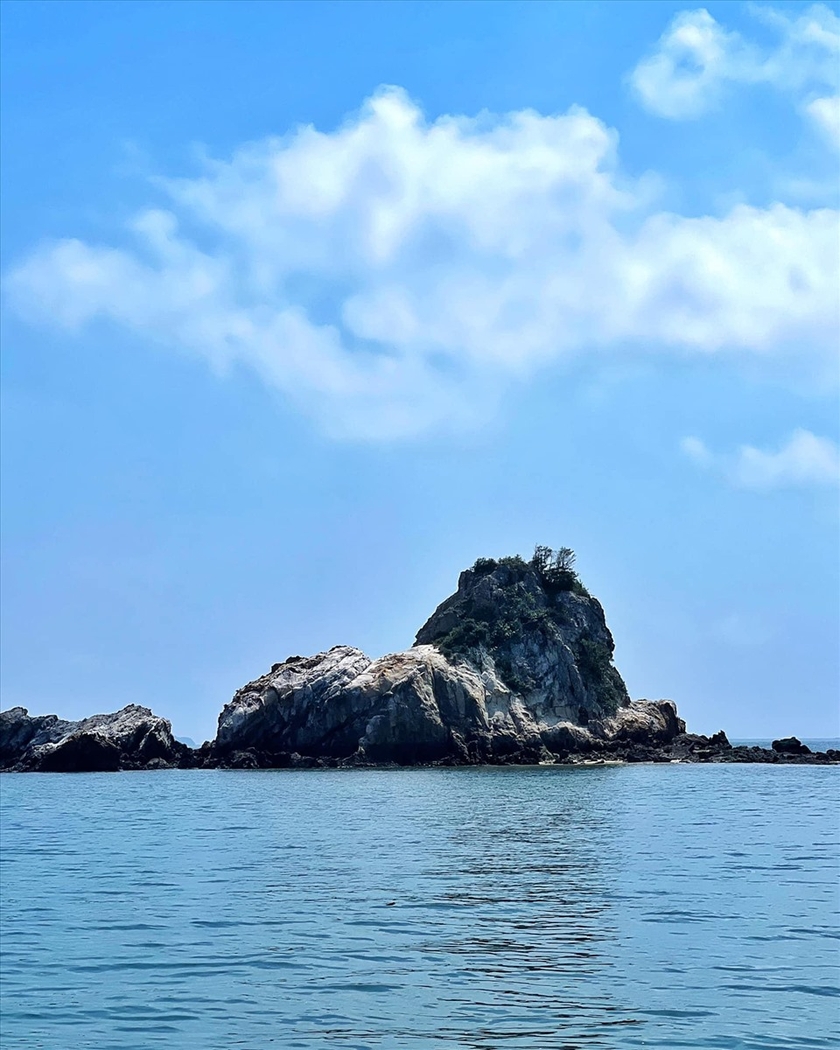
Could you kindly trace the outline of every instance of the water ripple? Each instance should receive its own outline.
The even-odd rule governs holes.
[[[1,1001],[3,1050],[119,1050],[264,1048],[364,1050],[635,1050],[819,1050],[838,1045],[838,779],[831,768],[642,766],[623,768],[309,772],[167,772],[69,776],[7,775],[0,781]]]

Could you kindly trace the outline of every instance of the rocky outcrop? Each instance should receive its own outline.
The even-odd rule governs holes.
[[[358,649],[340,645],[310,658],[292,657],[238,691],[220,716],[216,740],[201,752],[206,764],[245,768],[327,765],[527,763],[615,761],[793,761],[793,754],[732,748],[723,732],[709,738],[687,733],[672,701],[632,701],[612,660],[614,645],[601,606],[580,583],[567,561],[560,569],[545,561],[508,558],[498,561],[483,559],[461,574],[456,592],[444,601],[421,628],[411,649],[372,660]]]
[[[535,565],[515,557],[500,560],[482,559],[459,576],[457,591],[440,605],[417,633],[415,645],[432,644],[452,659],[464,659],[481,668],[490,668],[523,702],[538,720],[563,721],[579,724],[614,714],[617,709],[631,703],[624,682],[612,662],[614,643],[600,603],[587,593],[571,571],[562,590],[553,585]]]
[[[810,749],[805,745],[796,737],[789,737],[772,741],[771,747],[774,752],[792,755],[805,755],[811,753]]]
[[[439,606],[418,633],[411,649],[372,659],[356,648],[340,645],[311,657],[292,656],[240,689],[220,714],[216,739],[195,750],[173,738],[170,723],[138,705],[73,723],[51,716],[30,717],[23,707],[0,713],[0,769],[27,771],[93,771],[204,766],[240,769],[369,765],[637,762],[840,762],[840,753],[813,754],[794,737],[773,742],[773,750],[732,746],[722,731],[711,737],[689,734],[672,700],[631,700],[613,661],[614,644],[600,603],[587,592],[572,569],[573,552],[539,549],[530,563],[519,558],[483,559],[461,574],[456,592]]]
[[[0,713],[0,769],[22,771],[55,772],[79,772],[112,771],[119,769],[161,768],[193,765],[192,750],[174,739],[169,722],[153,714],[151,710],[137,705],[130,705],[115,713],[93,716],[77,722],[66,721],[53,716],[30,716],[25,708],[17,707]]]
[[[60,719],[56,715],[36,716],[29,716],[27,709],[19,706],[0,712],[0,767],[9,767],[18,762],[28,750],[44,744],[57,742],[63,736],[72,732],[77,724]]]
[[[372,660],[356,649],[341,645],[311,658],[293,657],[239,690],[220,716],[217,736],[205,759],[222,765],[279,766],[324,762],[332,764],[552,762],[559,757],[603,752],[614,745],[667,744],[685,729],[671,701],[631,703],[620,675],[612,664],[613,642],[600,604],[583,589],[571,573],[564,587],[552,587],[534,566],[517,558],[482,562],[461,574],[457,592],[445,601],[419,631],[413,648]]]
[[[382,764],[550,762],[561,756],[602,751],[612,742],[626,744],[642,741],[657,745],[669,742],[684,728],[671,701],[630,703],[611,717],[585,726],[535,713],[489,669],[479,669],[464,661],[453,664],[432,646],[419,646],[372,661],[358,650],[340,646],[303,662],[297,658],[241,689],[223,711],[211,753],[221,764],[274,766],[299,765],[302,759],[327,760],[333,764]],[[359,673],[336,690],[336,671],[359,667]]]

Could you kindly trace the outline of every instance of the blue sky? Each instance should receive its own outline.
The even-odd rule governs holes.
[[[692,729],[741,736],[838,735],[838,123],[838,6],[798,4],[546,3],[44,3],[3,3],[3,704],[75,717],[141,702],[172,719],[176,732],[207,739],[233,690],[283,657],[349,642],[374,655],[401,648],[476,556],[531,552],[535,543],[573,546],[584,581],[601,598],[617,642],[616,661],[635,697],[673,697]]]

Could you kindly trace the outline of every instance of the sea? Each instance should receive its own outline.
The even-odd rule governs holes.
[[[72,775],[12,774],[0,776],[0,1046],[5,1050],[264,1050],[426,1050],[631,1050],[799,1050],[840,1047],[840,825],[840,767],[664,764],[654,765],[377,770],[167,771]]]

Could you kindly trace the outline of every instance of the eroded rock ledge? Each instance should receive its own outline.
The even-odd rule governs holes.
[[[0,769],[23,771],[95,771],[181,767],[264,768],[435,764],[439,765],[628,762],[759,762],[821,764],[840,762],[840,752],[812,753],[794,737],[774,742],[772,750],[731,746],[723,731],[711,737],[688,734],[672,700],[631,700],[612,659],[614,645],[600,604],[585,590],[573,569],[572,552],[539,549],[530,563],[519,558],[481,559],[460,575],[457,592],[441,604],[406,651],[372,659],[353,647],[340,645],[311,657],[292,656],[240,689],[220,714],[216,739],[194,750],[174,739],[169,722],[136,705],[73,723],[50,716],[31,716],[20,706],[0,714]]]

